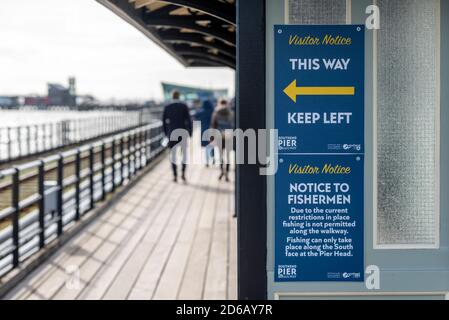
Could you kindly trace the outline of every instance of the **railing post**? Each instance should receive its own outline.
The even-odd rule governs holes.
[[[63,167],[64,163],[64,159],[62,155],[59,155],[58,163],[57,168],[57,184],[58,188],[57,201],[57,232],[58,236],[62,235],[63,231],[63,207],[64,179],[64,175],[63,177],[64,172]]]
[[[139,136],[138,132],[135,132],[134,135],[134,142],[133,140],[134,148],[133,152],[134,154],[134,173],[136,174],[140,167],[140,162],[138,156],[139,151],[138,144],[139,140]]]
[[[123,134],[120,139],[120,171],[121,177],[120,182],[120,186],[123,185],[124,179],[125,181],[124,172],[124,139]]]
[[[112,192],[114,192],[116,187],[115,180],[116,176],[115,172],[116,160],[116,145],[115,138],[112,139],[111,148],[111,156],[112,162],[111,166],[112,172]]]
[[[104,135],[106,131],[106,124],[105,117],[103,117],[102,116],[101,121],[102,126],[101,135]]]
[[[153,140],[155,136],[154,131],[155,131],[153,127],[152,127],[150,128],[149,129],[149,134],[150,138],[149,143],[149,157],[150,161],[153,160],[153,150],[155,149],[154,146],[154,140]]]
[[[61,137],[62,145],[64,146],[68,144],[69,138],[69,127],[68,129],[69,122],[67,121],[62,121],[60,122],[61,126]]]
[[[20,241],[19,218],[20,211],[19,206],[19,200],[20,184],[19,169],[15,167],[15,171],[12,177],[13,181],[12,182],[12,207],[14,210],[12,217],[12,237],[14,250],[13,251],[13,267],[16,268],[19,264],[19,255]]]
[[[52,149],[56,147],[55,140],[55,125],[54,123],[50,123],[50,144]]]
[[[7,159],[8,161],[11,160],[12,156],[11,155],[11,129],[9,126],[7,129]]]
[[[146,165],[150,162],[149,153],[150,148],[149,145],[149,138],[150,136],[149,131],[149,127],[145,128],[145,165]]]
[[[46,129],[46,125],[44,124],[41,125],[42,132],[42,136],[43,150],[46,151],[47,149]]]
[[[82,140],[81,123],[81,119],[78,119],[76,122],[77,138],[77,142],[80,142]]]
[[[139,115],[139,125],[142,125],[144,123],[143,118],[143,110],[140,110]]]
[[[31,149],[31,131],[30,133],[31,129],[30,126],[28,126],[26,127],[27,133],[26,132],[27,146],[27,153],[28,155],[32,154]]]
[[[90,169],[89,175],[90,185],[89,183],[90,195],[90,209],[92,209],[95,207],[94,190],[94,174],[95,176],[94,167],[94,148],[92,145],[89,150],[89,171]]]
[[[34,125],[34,131],[35,129],[34,135],[35,149],[35,151],[36,153],[40,151],[41,149],[39,147],[39,141],[40,143],[39,134],[39,127],[38,125]]]
[[[130,177],[134,174],[135,170],[135,166],[134,149],[134,133],[133,133],[131,134],[130,134],[128,143],[129,153],[128,152],[129,160],[128,158],[129,166],[129,177]],[[133,169],[133,171],[130,170]]]
[[[140,130],[139,133],[139,152],[140,168],[141,170],[144,166],[144,131]]]
[[[21,127],[19,126],[17,127],[16,128],[16,136],[17,144],[18,154],[20,158],[22,155],[22,150],[21,131]]]
[[[133,138],[133,142],[134,148],[133,147],[134,170],[134,174],[136,174],[138,170],[138,156],[137,158],[138,152],[138,132],[134,132]]]
[[[81,174],[81,153],[79,149],[78,149],[76,154],[75,165],[76,184],[75,191],[75,196],[76,206],[75,219],[77,222],[80,218],[80,194]]]
[[[128,168],[128,181],[131,177],[131,134],[128,134],[127,139],[127,156],[128,164],[127,162]]]
[[[40,163],[38,169],[38,191],[40,198],[38,206],[39,206],[39,226],[40,230],[39,235],[39,248],[42,249],[45,245],[45,190],[44,186],[45,176],[45,165],[44,161],[40,161]]]
[[[101,175],[102,193],[102,200],[103,202],[106,198],[106,180],[105,173],[106,169],[105,158],[105,143],[106,142],[102,141],[101,150]]]

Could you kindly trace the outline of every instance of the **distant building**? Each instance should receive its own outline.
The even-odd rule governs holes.
[[[0,96],[0,107],[13,108],[17,108],[19,105],[19,97],[15,96]]]
[[[42,108],[47,106],[48,104],[48,98],[43,96],[25,96],[23,105],[28,106],[33,106],[40,107]]]
[[[48,106],[76,106],[76,82],[75,78],[69,78],[69,84],[68,88],[65,87],[59,84],[49,83],[48,86]]]
[[[182,99],[189,104],[198,99],[203,101],[204,100],[215,100],[221,97],[228,97],[228,89],[207,89],[195,87],[182,86],[174,84],[166,83],[161,83],[163,90],[164,97],[165,101],[171,100],[171,93],[175,90],[180,92]]]

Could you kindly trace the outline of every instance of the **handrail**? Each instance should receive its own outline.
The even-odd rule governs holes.
[[[0,163],[6,163],[35,155],[37,155],[64,147],[71,146],[99,138],[103,138],[109,135],[129,130],[148,123],[155,119],[159,119],[160,115],[158,110],[145,109],[140,111],[132,111],[92,118],[76,119],[30,125],[11,127],[13,126],[0,127]]]
[[[133,177],[163,151],[162,140],[162,122],[156,120],[151,123],[94,143],[71,149],[65,152],[12,168],[0,171],[0,180],[7,180],[0,191],[0,205],[8,200],[7,207],[0,207],[0,277],[18,267],[31,256],[48,245],[55,237],[60,237],[66,230],[69,224],[75,223],[94,208],[97,203],[105,200],[107,195],[113,192]]]

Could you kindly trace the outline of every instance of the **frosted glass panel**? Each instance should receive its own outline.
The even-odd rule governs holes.
[[[377,147],[378,155],[378,185],[377,220],[378,226],[377,243],[381,245],[433,245],[437,243],[437,217],[436,170],[437,140],[436,131],[437,111],[437,67],[436,52],[440,49],[436,47],[437,25],[437,0],[377,0],[381,13],[381,29],[378,33],[377,43],[378,47],[378,81],[378,143]]]
[[[289,24],[346,24],[346,0],[289,0]]]

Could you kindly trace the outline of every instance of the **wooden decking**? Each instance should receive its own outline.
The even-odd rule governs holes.
[[[207,169],[200,166],[190,166],[188,172],[188,184],[173,183],[168,160],[159,164],[133,187],[106,212],[65,245],[60,250],[17,286],[6,298],[11,299],[236,299],[236,221],[232,217],[234,210],[233,183],[218,182],[218,168]]]

